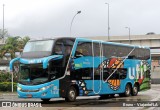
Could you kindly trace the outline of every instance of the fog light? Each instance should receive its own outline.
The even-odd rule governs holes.
[[[47,92],[43,92],[45,93],[42,93],[42,96],[46,96]]]

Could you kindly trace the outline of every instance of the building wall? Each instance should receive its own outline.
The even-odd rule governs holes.
[[[160,47],[160,35],[154,34],[156,35],[131,35],[130,38],[131,44],[143,46],[156,47]],[[129,44],[129,37],[127,36],[110,36],[110,40],[109,41],[114,42],[118,42],[122,43]],[[108,38],[107,36],[95,36],[93,37],[88,37],[86,38],[97,40],[101,40],[108,41],[107,37]]]

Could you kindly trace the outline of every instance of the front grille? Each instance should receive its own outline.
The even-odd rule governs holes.
[[[37,90],[19,90],[22,92],[39,92],[38,88]]]

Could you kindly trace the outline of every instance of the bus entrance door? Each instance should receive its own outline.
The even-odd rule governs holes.
[[[93,73],[92,71],[93,75],[93,90],[94,94],[99,94],[101,92],[102,86],[102,77],[101,76],[102,70],[99,66],[102,62],[102,43],[99,41],[94,41],[96,40],[92,41],[92,54],[93,58],[92,56],[93,60],[93,63],[92,61],[93,67],[92,65],[93,69]]]

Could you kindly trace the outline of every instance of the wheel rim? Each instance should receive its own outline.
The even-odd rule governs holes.
[[[138,90],[136,86],[134,86],[133,90],[134,94],[136,94]]]
[[[73,90],[72,89],[69,93],[71,99],[74,99],[75,97],[75,91]]]
[[[129,95],[130,93],[130,89],[127,85],[126,90],[126,94]]]

